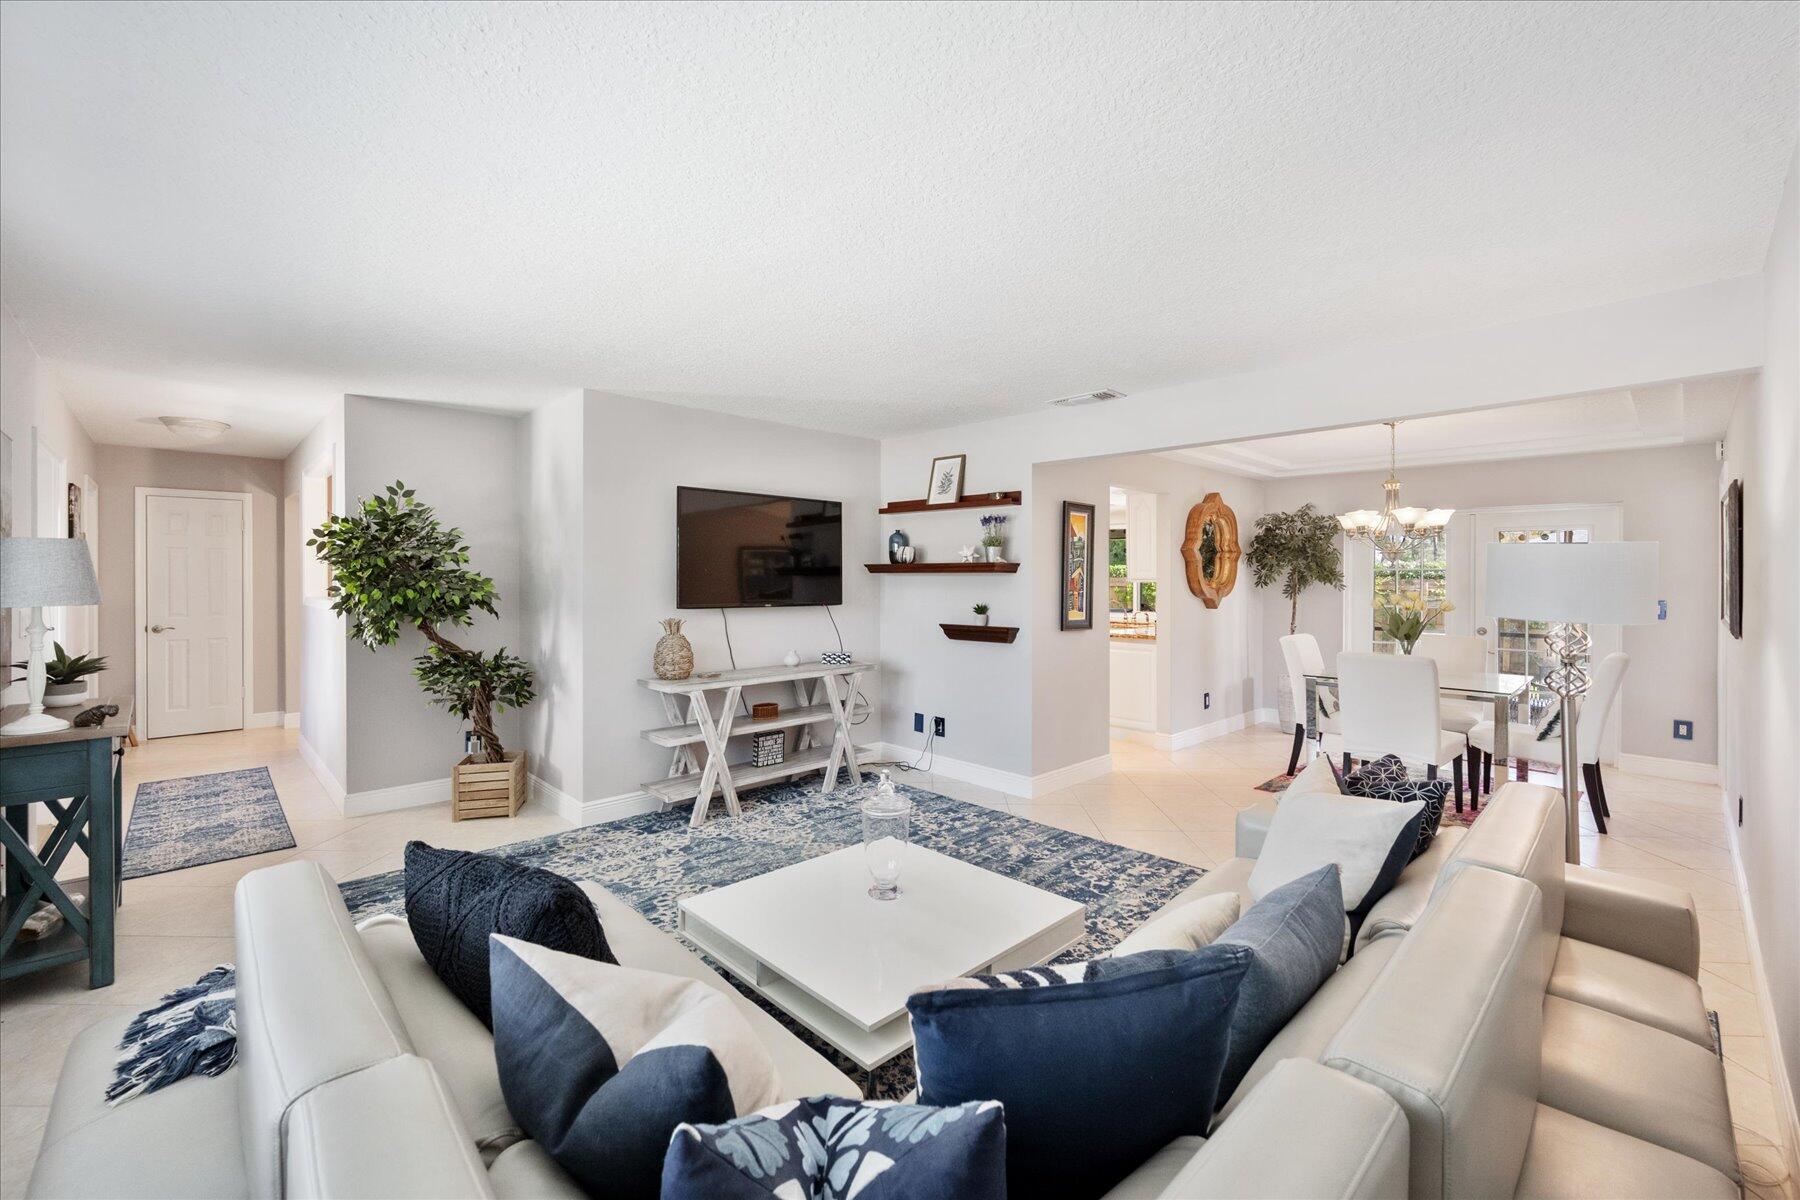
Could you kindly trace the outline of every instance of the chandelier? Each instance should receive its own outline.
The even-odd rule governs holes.
[[[1407,547],[1430,539],[1442,533],[1454,513],[1454,509],[1427,509],[1399,506],[1401,484],[1397,476],[1396,439],[1397,421],[1384,422],[1390,432],[1390,475],[1384,483],[1384,501],[1381,511],[1357,510],[1341,514],[1337,519],[1346,537],[1365,539],[1385,557],[1394,558]]]

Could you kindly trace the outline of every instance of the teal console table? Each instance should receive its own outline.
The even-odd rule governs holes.
[[[123,837],[121,775],[115,744],[128,735],[132,718],[132,698],[114,696],[99,702],[117,705],[120,713],[99,726],[17,737],[0,737],[0,845],[5,851],[5,891],[0,907],[0,980],[67,963],[88,960],[90,989],[111,985],[115,968],[114,920],[118,899]],[[19,936],[25,920],[46,899],[62,911],[63,923],[44,938],[29,941]],[[86,881],[57,880],[57,871],[76,847],[86,855],[89,873]],[[56,822],[39,848],[31,845],[31,809],[38,804]],[[0,724],[23,713],[23,705],[0,710]],[[68,719],[91,705],[85,704],[56,712]],[[70,892],[86,892],[86,902],[76,905]]]

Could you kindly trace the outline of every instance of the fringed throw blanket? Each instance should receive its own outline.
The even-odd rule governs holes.
[[[108,1106],[160,1089],[195,1074],[217,1077],[236,1062],[235,967],[229,964],[213,968],[192,985],[172,992],[133,1019],[123,1036],[112,1082],[105,1091]]]

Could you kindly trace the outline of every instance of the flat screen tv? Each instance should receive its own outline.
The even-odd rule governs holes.
[[[842,603],[842,507],[841,502],[689,487],[677,488],[677,607],[683,609],[836,605]]]

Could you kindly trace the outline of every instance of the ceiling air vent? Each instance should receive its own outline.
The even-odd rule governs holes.
[[[1074,407],[1100,403],[1122,398],[1125,394],[1116,390],[1107,389],[1058,399],[1049,402],[1052,407]]]

